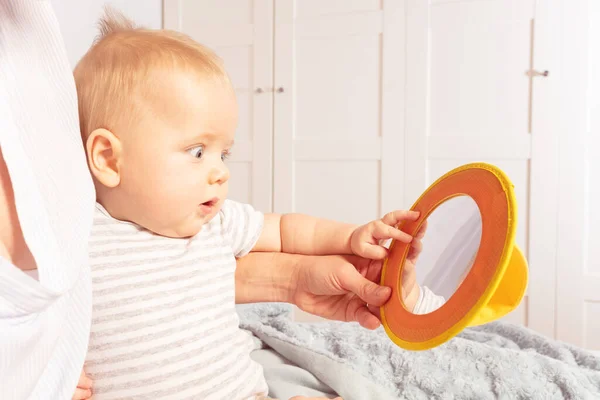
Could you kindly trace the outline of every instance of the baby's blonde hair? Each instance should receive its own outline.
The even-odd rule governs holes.
[[[123,15],[110,8],[105,8],[105,14],[99,21],[100,33],[89,50],[76,65],[74,74],[78,97],[80,125],[81,133],[84,139],[95,129],[103,128],[112,131],[129,128],[130,122],[139,116],[142,107],[140,103],[148,92],[150,81],[150,74],[158,68],[192,72],[204,79],[221,81],[230,85],[229,79],[220,58],[211,50],[179,32],[167,30],[152,30],[137,26]]]

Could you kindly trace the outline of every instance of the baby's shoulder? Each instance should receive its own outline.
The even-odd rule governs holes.
[[[217,228],[215,232],[217,231],[221,234],[225,234],[226,229],[229,222],[233,222],[237,218],[239,218],[240,210],[243,210],[245,204],[241,203],[229,199],[225,199],[223,203],[217,214],[211,220],[208,225]]]
[[[248,219],[253,217],[258,214],[262,215],[262,213],[256,209],[250,204],[236,201],[228,199],[226,199],[223,204],[216,217],[218,217],[220,223],[225,224],[229,222],[242,224],[248,221]]]
[[[198,235],[198,239],[204,239],[217,236],[223,239],[230,245],[231,238],[232,234],[238,230],[246,230],[249,221],[254,219],[257,213],[251,205],[228,199],[226,199],[217,213],[209,222],[204,225]]]
[[[198,233],[194,238],[196,240],[213,240],[217,238],[225,238],[225,216],[226,210],[225,213],[222,207],[215,215],[212,219],[203,225],[201,229]]]

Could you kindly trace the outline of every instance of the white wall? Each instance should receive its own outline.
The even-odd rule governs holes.
[[[587,147],[589,164],[588,163],[587,188],[588,196],[587,205],[590,215],[588,251],[588,264],[592,269],[594,273],[600,275],[600,249],[598,245],[600,238],[600,187],[600,159],[597,154],[600,147],[600,44],[597,40],[600,35],[600,2],[596,0],[590,0],[588,4],[590,8],[588,16],[590,22],[589,29],[589,75],[588,92],[589,110],[588,143]],[[600,311],[600,304],[596,306]]]
[[[596,278],[596,282],[600,282],[600,158],[598,154],[600,147],[600,44],[597,39],[600,35],[600,0],[589,0],[589,31],[588,35],[589,51],[589,73],[587,89],[588,93],[588,120],[586,148],[587,154],[587,169],[586,196],[587,226],[579,229],[586,229],[584,250],[585,268],[589,275]],[[600,351],[600,295],[593,299],[587,299],[584,303],[584,323],[583,345]]]
[[[139,25],[154,29],[162,27],[162,0],[113,0],[109,1],[103,0],[51,0],[61,28],[70,62],[73,67],[88,49],[98,32],[97,25],[98,20],[102,14],[104,4],[110,4],[116,9],[121,11]]]

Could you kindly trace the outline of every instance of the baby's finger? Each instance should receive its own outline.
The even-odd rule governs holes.
[[[89,399],[92,395],[92,393],[90,389],[85,389],[77,387],[74,394],[71,400],[85,400]]]
[[[404,243],[410,243],[413,239],[411,235],[396,228],[385,224],[380,222],[381,223],[376,224],[373,234],[376,239],[394,239],[400,241]]]
[[[77,386],[80,388],[86,389],[90,389],[92,386],[93,385],[93,381],[87,376],[83,370],[82,370]]]
[[[399,222],[407,220],[412,221],[418,219],[420,213],[416,211],[398,210],[386,214],[381,220],[387,225],[392,226],[396,226]]]
[[[386,257],[388,253],[388,249],[382,246],[366,244],[361,250],[359,255],[362,257],[373,260],[381,260]]]

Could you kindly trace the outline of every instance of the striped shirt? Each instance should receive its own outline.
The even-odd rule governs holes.
[[[158,236],[134,224],[113,219],[102,206],[97,205],[90,242],[90,259],[92,274],[93,312],[90,342],[84,369],[94,381],[94,395],[96,399],[138,398],[159,399],[253,399],[258,395],[266,395],[267,389],[261,366],[249,357],[254,348],[251,336],[239,328],[239,321],[235,308],[235,258],[248,254],[262,231],[264,216],[250,206],[226,200],[221,210],[196,236],[186,239],[177,239]]]

